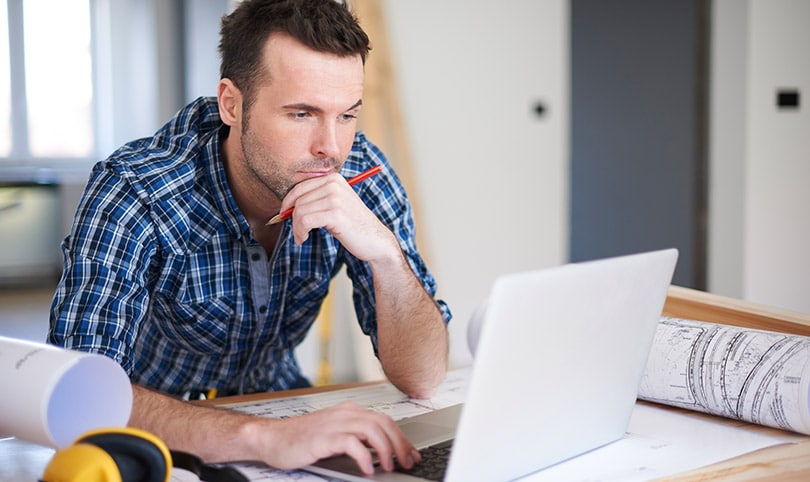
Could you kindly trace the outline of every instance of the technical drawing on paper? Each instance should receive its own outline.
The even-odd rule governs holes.
[[[348,401],[380,413],[385,413],[395,420],[399,420],[464,402],[470,369],[465,368],[449,372],[442,384],[438,387],[436,395],[428,400],[418,400],[409,398],[390,384],[377,384],[329,392],[285,398],[221,405],[224,408],[267,418],[285,418],[302,415]]]
[[[810,338],[801,336],[743,328],[698,321],[664,317],[659,323],[639,391],[639,398],[642,399],[806,434],[810,434],[810,407],[808,403],[808,391],[810,387]]]

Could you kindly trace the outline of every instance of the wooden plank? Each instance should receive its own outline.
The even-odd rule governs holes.
[[[669,290],[667,299],[663,311],[664,315],[673,317],[703,321],[793,334],[805,336],[810,336],[810,315],[757,304],[705,292],[677,286],[672,286]]]
[[[394,57],[389,43],[383,8],[379,0],[351,0],[348,4],[370,39],[372,50],[366,62],[363,106],[359,119],[359,128],[365,132],[368,138],[384,152],[393,166],[407,193],[414,212],[415,223],[417,227],[417,244],[424,259],[430,265],[430,254],[426,240],[424,224],[420,222],[420,196],[410,149],[410,143],[402,111]]]
[[[343,384],[336,384],[295,389],[273,392],[261,392],[243,395],[236,395],[210,399],[206,400],[194,400],[189,402],[196,405],[225,407],[229,405],[245,403],[251,403],[284,398],[289,398],[354,388],[377,384],[388,383],[384,380],[377,380],[365,382],[355,382]]]
[[[728,482],[776,480],[781,482],[810,480],[810,440],[770,447],[714,464],[707,467],[663,479],[672,482],[724,481]]]

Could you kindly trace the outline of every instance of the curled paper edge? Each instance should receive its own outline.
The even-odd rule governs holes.
[[[127,374],[115,361],[103,355],[69,350],[49,345],[0,336],[0,377],[3,381],[6,396],[0,399],[0,433],[33,443],[56,448],[68,446],[84,433],[95,428],[125,426],[130,418],[132,403],[132,388]]]

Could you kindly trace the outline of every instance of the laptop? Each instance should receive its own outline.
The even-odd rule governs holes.
[[[636,395],[677,260],[678,250],[669,249],[565,265],[549,269],[504,275],[495,280],[485,307],[465,403],[398,421],[405,434],[420,451],[435,444],[452,445],[446,470],[439,481],[514,480],[615,441],[624,436],[636,401]],[[381,470],[371,476],[364,476],[348,455],[323,459],[305,470],[344,480],[407,481],[424,480],[417,472],[425,462],[425,455],[415,471],[386,473]]]

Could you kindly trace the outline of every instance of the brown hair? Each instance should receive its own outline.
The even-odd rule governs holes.
[[[219,49],[221,57],[220,75],[233,81],[243,94],[246,107],[252,104],[255,89],[267,76],[262,63],[263,49],[269,36],[278,32],[287,34],[313,50],[344,56],[360,55],[364,63],[370,49],[369,39],[348,7],[334,0],[243,0],[232,13],[223,17],[221,24]]]

